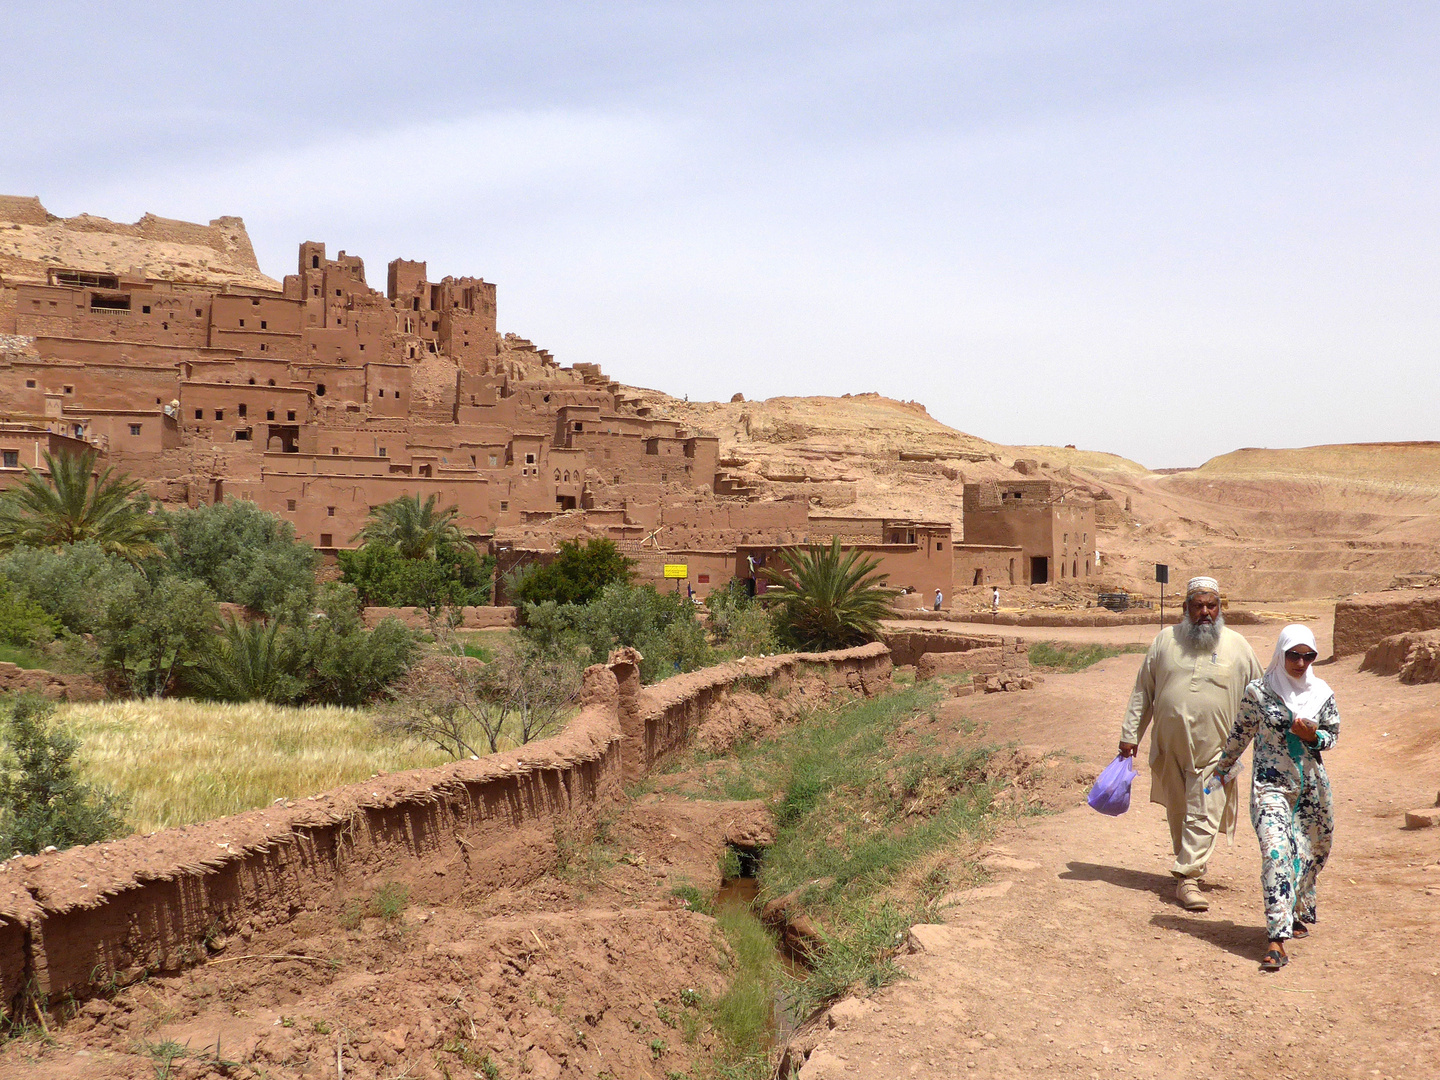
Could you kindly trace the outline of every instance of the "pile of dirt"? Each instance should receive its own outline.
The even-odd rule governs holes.
[[[1398,675],[1402,683],[1410,684],[1440,682],[1440,629],[1400,634],[1386,637],[1369,649],[1359,669],[1383,675]]]

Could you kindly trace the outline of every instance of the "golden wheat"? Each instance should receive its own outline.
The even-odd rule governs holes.
[[[82,743],[78,756],[84,777],[127,798],[127,821],[140,832],[208,820],[269,804],[277,799],[302,797],[381,773],[441,764],[450,759],[434,747],[377,733],[369,711],[334,707],[289,708],[260,703],[235,705],[164,699],[62,705],[56,714]]]

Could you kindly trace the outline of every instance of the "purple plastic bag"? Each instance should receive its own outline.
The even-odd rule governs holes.
[[[1130,802],[1130,789],[1136,771],[1133,757],[1117,757],[1099,775],[1088,796],[1088,804],[1098,812],[1111,816],[1119,816],[1128,810]]]

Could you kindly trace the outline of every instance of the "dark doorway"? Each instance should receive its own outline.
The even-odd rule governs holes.
[[[1030,561],[1031,565],[1030,584],[1044,584],[1049,582],[1049,557],[1031,557]]]
[[[984,572],[983,568],[977,568],[974,572],[973,586],[980,586],[984,584]]]

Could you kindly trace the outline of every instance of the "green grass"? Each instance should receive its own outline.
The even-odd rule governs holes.
[[[764,1080],[770,1076],[769,1055],[778,990],[783,978],[773,935],[749,910],[735,906],[724,906],[717,912],[716,919],[734,962],[729,988],[709,1006],[710,1022],[720,1042],[719,1052],[711,1064],[713,1075],[724,1080]]]
[[[24,669],[39,669],[45,667],[45,658],[32,650],[20,647],[0,644],[0,662],[12,663]]]
[[[1108,658],[1125,654],[1145,653],[1148,649],[1147,644],[1133,643],[1116,646],[1093,644],[1084,645],[1059,642],[1038,642],[1029,649],[1029,660],[1031,665],[1067,673],[1075,673]]]

